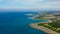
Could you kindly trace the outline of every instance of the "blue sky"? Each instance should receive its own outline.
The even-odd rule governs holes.
[[[60,0],[0,0],[0,8],[3,9],[52,9],[50,10],[54,9],[52,10],[58,9],[56,10],[60,9]]]

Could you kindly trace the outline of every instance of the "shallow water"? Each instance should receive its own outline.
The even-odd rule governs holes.
[[[0,34],[45,34],[45,33],[39,30],[34,29],[29,26],[30,23],[41,22],[45,21],[43,20],[35,20],[29,19],[28,20],[29,16],[24,15],[28,13],[24,12],[3,12],[5,13],[1,12],[3,13],[0,12]],[[34,14],[35,14],[35,13],[34,12]]]

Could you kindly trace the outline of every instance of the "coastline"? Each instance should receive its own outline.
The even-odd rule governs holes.
[[[29,24],[29,26],[36,29],[41,30],[46,33],[49,34],[60,34],[60,33],[58,33],[47,28],[43,26],[37,26],[39,25],[36,25],[40,23],[33,23]]]
[[[44,15],[42,17],[44,17],[44,18],[42,18],[40,17],[41,15],[39,15],[37,14],[36,16],[34,16],[34,18],[33,18],[34,21],[36,19],[36,20],[48,20],[48,22],[31,23],[31,24],[29,24],[30,27],[35,28],[35,29],[42,30],[44,32],[48,34],[60,34],[60,33],[58,33],[57,31],[55,31],[47,27],[44,27],[43,25],[38,26],[38,24],[47,24],[47,23],[52,23],[54,21],[54,24],[56,22],[55,18],[56,18],[54,15],[45,15],[45,18]],[[54,19],[54,20],[53,19]],[[53,21],[52,20],[53,20]],[[57,25],[58,25],[58,24]],[[57,26],[58,27],[58,26]],[[60,27],[60,26],[59,27]]]

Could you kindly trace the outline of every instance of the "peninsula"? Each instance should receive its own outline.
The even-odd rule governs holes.
[[[46,12],[44,13],[35,15],[34,18],[34,19],[43,20],[48,20],[48,22],[43,22],[35,23],[31,23],[29,26],[36,29],[41,30],[46,33],[49,34],[60,34],[60,13],[58,12],[48,13],[50,12]]]

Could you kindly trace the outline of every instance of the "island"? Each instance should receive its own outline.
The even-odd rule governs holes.
[[[29,26],[36,29],[41,30],[46,33],[49,34],[60,34],[60,12],[52,12],[54,13],[50,12],[52,13],[46,12],[44,13],[38,14],[34,16],[34,19],[41,20],[48,20],[48,22],[44,22],[34,23],[29,24]]]

